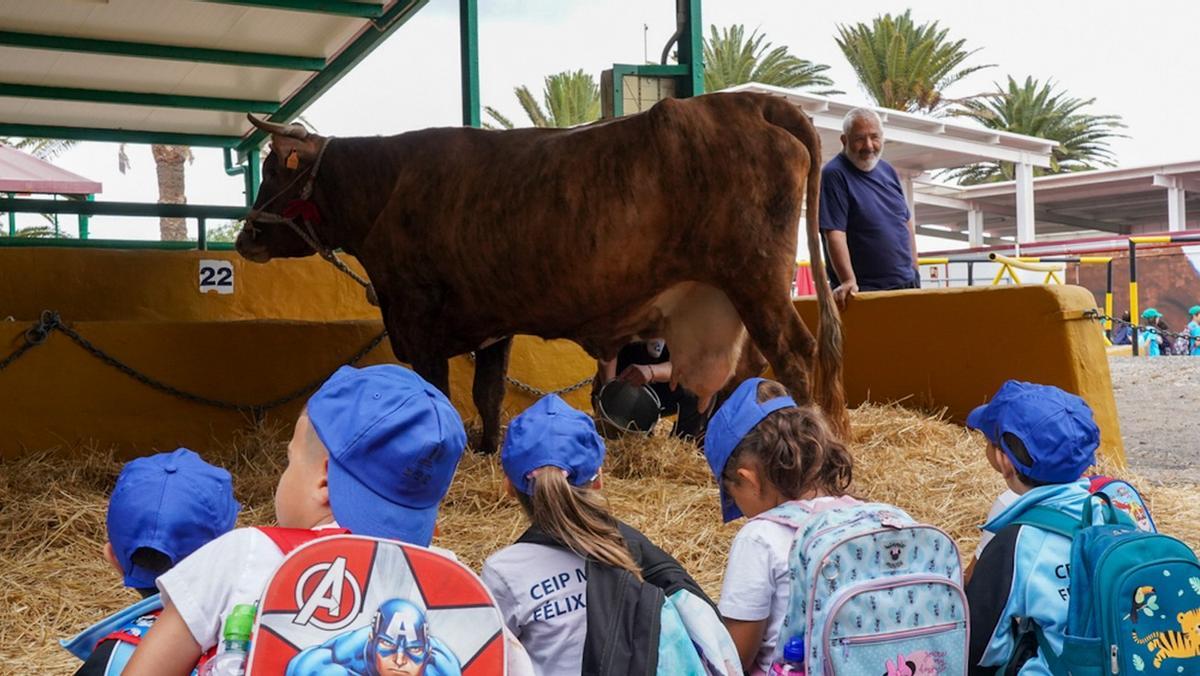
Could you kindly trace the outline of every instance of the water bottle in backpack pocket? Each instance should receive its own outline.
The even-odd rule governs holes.
[[[1057,676],[1098,676],[1102,674],[1200,674],[1200,563],[1189,547],[1172,537],[1140,530],[1114,507],[1108,495],[1095,494],[1103,503],[1104,523],[1093,524],[1091,501],[1079,520],[1048,508],[1033,508],[1016,521],[1071,538],[1070,600],[1062,653],[1057,655],[1037,628],[1039,651]]]
[[[918,523],[897,507],[876,503],[861,503],[815,513],[799,510],[794,503],[787,503],[768,512],[768,518],[793,523],[798,528],[789,557],[791,592],[778,646],[797,636],[804,636],[807,646],[806,665],[808,673],[843,676],[938,676],[967,673],[968,617],[966,600],[961,581],[961,564],[955,543],[941,529]]]

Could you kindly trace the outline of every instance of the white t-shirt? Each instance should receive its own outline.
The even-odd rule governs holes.
[[[556,676],[560,674],[579,674],[582,668],[583,646],[587,630],[586,615],[586,560],[572,552],[560,548],[528,543],[516,543],[500,550],[487,559],[482,569],[482,579],[497,601],[507,627],[516,635],[528,653],[539,676]]]
[[[157,579],[158,590],[175,606],[201,650],[206,651],[219,643],[225,620],[236,605],[257,603],[271,577],[285,557],[276,544],[257,528],[238,528],[204,545]],[[337,524],[327,524],[316,529],[337,528]]]
[[[1013,504],[1020,496],[1010,489],[1007,489],[997,497],[990,509],[984,524],[988,523]],[[992,540],[995,534],[981,529],[981,537],[980,542],[973,557],[978,560],[987,544]]]
[[[761,646],[755,659],[756,669],[769,672],[781,625],[787,610],[790,588],[788,565],[788,556],[795,534],[794,529],[776,522],[761,520],[751,520],[740,529],[732,542],[718,606],[721,617],[742,621],[767,621]]]

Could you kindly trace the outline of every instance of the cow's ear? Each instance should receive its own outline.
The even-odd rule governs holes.
[[[288,136],[278,135],[272,135],[271,145],[278,158],[280,168],[294,171],[310,164],[314,161],[319,150],[322,139],[313,135],[306,139],[302,140]]]

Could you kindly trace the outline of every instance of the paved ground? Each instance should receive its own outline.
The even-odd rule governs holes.
[[[1130,465],[1134,471],[1154,480],[1200,482],[1200,358],[1183,357],[1140,358],[1111,357],[1110,366],[1121,428]]]

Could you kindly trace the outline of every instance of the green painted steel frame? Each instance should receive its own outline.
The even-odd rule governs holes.
[[[260,7],[264,8],[311,13],[324,13],[357,18],[377,18],[383,15],[383,9],[382,5],[356,2],[348,0],[205,0],[214,3]]]
[[[276,112],[267,117],[271,121],[285,123],[291,122],[317,98],[331,87],[389,36],[429,2],[429,0],[399,0],[375,20],[373,24],[329,62],[325,69],[313,76],[304,86],[285,101]],[[249,149],[260,147],[268,135],[264,131],[255,129],[237,145],[239,156],[244,156]]]
[[[59,246],[105,248],[194,249],[225,248],[211,246],[207,239],[207,219],[241,220],[247,212],[247,207],[216,205],[170,204],[156,204],[121,202],[72,201],[62,202],[56,200],[34,199],[18,199],[10,195],[0,198],[0,212],[17,213],[33,213],[52,214],[56,217],[60,214],[77,214],[81,219],[81,240],[51,239],[40,240],[12,237],[0,238],[0,246]],[[166,242],[143,240],[88,240],[83,236],[86,231],[82,221],[85,217],[98,215],[115,216],[195,218],[198,223],[198,236],[196,241]],[[15,223],[10,228],[10,233],[15,234]]]
[[[462,103],[463,112],[462,117],[463,125],[477,128],[481,126],[481,104],[479,84],[478,23],[477,0],[459,0],[460,22],[460,52]]]
[[[614,64],[612,71],[613,83],[613,109],[615,117],[620,117],[624,115],[623,104],[623,77],[627,75],[638,75],[652,77],[672,77],[678,80],[688,77],[688,68],[684,65],[660,65],[656,64],[644,65]]]
[[[701,0],[677,0],[677,8],[686,12],[686,28],[677,43],[678,64],[652,64],[646,65],[614,64],[612,71],[613,83],[613,110],[615,118],[624,115],[623,106],[623,75],[639,75],[651,77],[671,77],[676,80],[678,97],[683,98],[704,94],[703,33],[701,10]]]
[[[326,64],[324,57],[314,57],[156,44],[95,39],[5,31],[0,31],[0,46],[115,55],[133,57],[291,70],[320,71]]]
[[[174,241],[108,239],[76,239],[0,237],[0,248],[56,247],[64,248],[113,249],[190,250],[234,250],[234,244],[229,242],[203,242],[190,240]]]
[[[106,90],[19,84],[0,82],[0,96],[7,97],[91,102],[99,103],[240,112],[272,113],[278,108],[279,102],[214,97]]]

